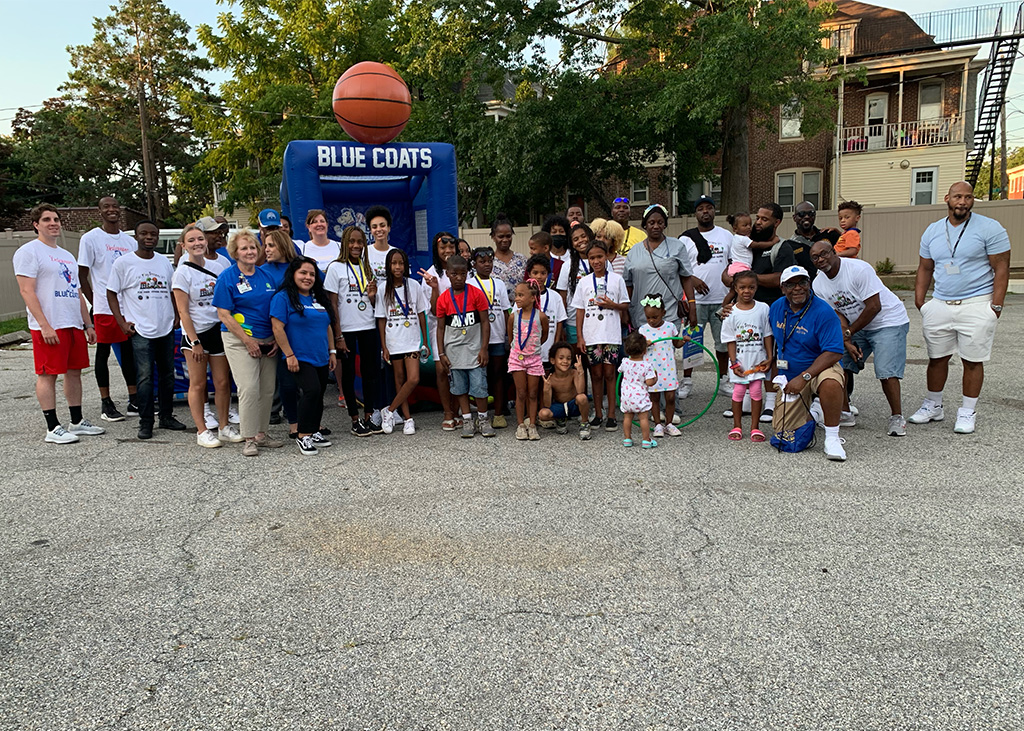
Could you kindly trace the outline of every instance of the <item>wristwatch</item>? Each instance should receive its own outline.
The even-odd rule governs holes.
[[[991,304],[991,308],[994,312],[999,313],[1003,310],[1003,306],[1001,305]]]
[[[850,329],[846,329],[845,331],[844,329],[844,336],[848,338],[852,337],[852,332]]]
[[[803,372],[802,375],[803,380],[807,381],[808,382],[813,379],[812,375],[807,372]]]

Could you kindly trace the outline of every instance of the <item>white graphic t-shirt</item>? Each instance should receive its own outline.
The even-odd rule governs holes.
[[[35,279],[35,290],[43,315],[53,330],[69,328],[83,329],[84,325],[81,312],[79,284],[76,261],[71,252],[57,246],[48,246],[38,238],[19,247],[13,256],[14,274]],[[30,329],[40,331],[41,326],[32,313],[26,310]]]
[[[763,341],[765,337],[772,335],[770,320],[770,307],[765,303],[756,300],[752,309],[744,310],[735,305],[730,314],[722,323],[721,338],[723,343],[735,342],[736,346],[736,359],[740,364],[742,371],[750,370],[769,357]],[[730,368],[729,373],[731,383],[749,383],[754,380],[766,379],[767,373],[761,372],[741,376]]]
[[[492,276],[488,279],[482,279],[474,275],[468,277],[467,284],[482,290],[489,304],[490,335],[488,345],[506,343],[507,329],[507,318],[511,305],[507,287],[505,282]]]
[[[106,298],[107,282],[112,264],[123,255],[137,251],[137,239],[122,230],[113,236],[97,226],[82,236],[79,246],[78,265],[90,268],[90,281],[95,301],[91,303],[93,307],[93,314],[112,315]]]
[[[311,240],[304,243],[299,242],[299,248],[303,256],[311,258],[315,260],[321,272],[325,272],[329,264],[337,259],[340,253],[340,243],[330,239],[325,246],[320,246],[316,244]]]
[[[121,257],[112,265],[107,289],[116,293],[122,314],[126,320],[134,323],[136,333],[147,339],[159,338],[171,332],[174,322],[174,310],[171,298],[171,283],[174,273],[171,263],[158,253],[150,259],[144,259],[134,254]]]
[[[865,309],[865,300],[876,294],[880,295],[881,310],[863,330],[873,331],[888,327],[910,323],[906,308],[902,301],[883,284],[871,264],[858,259],[846,258],[840,260],[839,270],[835,277],[830,279],[826,273],[820,271],[813,284],[814,293],[826,301],[852,324]]]
[[[386,320],[385,333],[385,345],[392,356],[402,354],[418,352],[421,346],[422,336],[418,314],[427,312],[430,305],[429,295],[419,283],[410,279],[406,279],[407,288],[396,289],[396,296],[392,302],[386,302],[384,285],[379,285],[374,316]]]
[[[607,272],[605,277],[600,277],[592,273],[579,280],[571,304],[575,310],[585,309],[582,335],[586,345],[622,345],[622,323],[619,311],[599,307],[596,301],[598,297],[605,295],[612,301],[620,304],[630,302],[623,278],[613,272]]]
[[[699,265],[697,261],[697,247],[695,242],[687,236],[680,237],[686,246],[690,259],[691,269],[696,277],[700,278],[709,288],[706,294],[695,294],[697,304],[721,304],[728,290],[722,282],[722,274],[728,266],[733,242],[733,234],[721,227],[716,226],[710,231],[701,233],[712,251],[712,258],[707,262]]]
[[[375,246],[369,246],[366,251],[369,265],[378,283],[378,290],[382,292],[386,276],[386,258],[389,252],[396,247],[389,246],[388,250],[381,252],[376,249]]]
[[[171,281],[172,290],[181,290],[189,295],[189,316],[197,335],[221,324],[216,309],[212,303],[217,277],[207,274],[187,265],[188,258],[183,258],[174,273]],[[227,261],[221,256],[216,260],[204,259],[203,267],[215,275],[227,268]]]
[[[341,332],[356,332],[376,328],[374,308],[367,293],[367,285],[374,280],[365,273],[362,265],[354,265],[348,262],[334,262],[327,268],[324,287],[328,291],[338,295],[338,320]],[[382,284],[377,291],[378,301],[384,292]]]

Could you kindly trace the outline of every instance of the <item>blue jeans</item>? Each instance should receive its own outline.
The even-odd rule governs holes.
[[[136,367],[137,402],[139,413],[139,425],[152,428],[154,424],[154,365],[158,374],[158,383],[157,387],[160,420],[173,417],[174,369],[174,336],[172,331],[164,336],[152,339],[136,334],[131,335],[131,341]]]

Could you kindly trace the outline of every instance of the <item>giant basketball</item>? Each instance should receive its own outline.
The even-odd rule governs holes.
[[[411,95],[404,81],[398,73],[384,64],[375,62],[362,62],[351,66],[339,79],[333,92],[333,111],[336,119],[345,131],[355,140],[364,144],[385,144],[395,139],[401,132],[410,118],[411,106]]]

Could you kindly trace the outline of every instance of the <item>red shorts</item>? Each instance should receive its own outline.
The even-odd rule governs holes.
[[[76,328],[66,328],[55,331],[60,341],[57,345],[49,345],[42,338],[41,331],[32,330],[33,353],[36,373],[40,375],[44,374],[53,375],[65,374],[70,370],[80,370],[89,367],[88,349],[84,331]]]
[[[125,334],[117,323],[114,315],[98,314],[94,314],[93,318],[97,343],[106,344],[112,344],[121,343],[127,341],[130,336]]]

